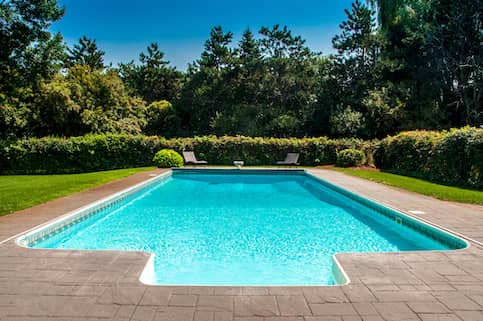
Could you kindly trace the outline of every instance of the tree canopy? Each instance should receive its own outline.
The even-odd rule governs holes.
[[[62,35],[49,32],[50,25],[63,17],[64,10],[56,0],[0,0],[0,138],[7,138],[50,135],[71,136],[102,132],[142,133],[169,136],[188,136],[204,134],[291,137],[330,135],[336,137],[381,138],[402,130],[415,129],[441,129],[465,125],[482,126],[483,122],[483,0],[461,1],[439,0],[356,0],[345,11],[345,19],[340,24],[340,32],[333,37],[334,54],[328,55],[311,50],[302,37],[283,25],[264,26],[257,31],[245,30],[238,42],[234,41],[236,35],[220,26],[213,27],[198,59],[190,64],[186,71],[180,71],[171,65],[158,43],[152,43],[139,56],[138,61],[124,62],[115,67],[104,64],[104,53],[95,40],[84,36],[71,47],[64,45]]]
[[[104,69],[104,62],[103,57],[105,52],[100,50],[97,46],[96,40],[92,40],[85,35],[79,39],[79,42],[72,47],[67,49],[68,53],[67,58],[67,66],[84,65],[89,67],[94,70],[97,69]]]

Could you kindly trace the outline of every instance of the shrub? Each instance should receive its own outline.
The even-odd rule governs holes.
[[[342,167],[359,166],[364,164],[366,160],[365,154],[361,151],[353,149],[345,149],[337,153],[337,158],[336,165]]]
[[[403,132],[393,137],[389,137],[381,141],[374,154],[375,165],[379,168],[406,175],[418,177],[446,184],[476,188],[483,188],[483,129],[467,127],[459,129],[453,129],[441,132],[429,131],[421,131]]]
[[[171,149],[163,149],[159,151],[158,151],[153,158],[154,163],[157,167],[164,168],[181,167],[185,164],[181,155],[175,151]]]

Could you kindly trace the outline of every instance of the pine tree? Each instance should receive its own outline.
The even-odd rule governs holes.
[[[210,37],[205,43],[205,49],[201,55],[201,58],[198,63],[202,66],[210,68],[211,67],[220,70],[231,63],[232,59],[233,51],[229,48],[229,44],[230,44],[233,38],[233,33],[231,32],[224,33],[224,32],[221,26],[217,26],[212,29],[210,33]]]
[[[249,28],[243,34],[242,38],[239,43],[238,56],[242,63],[246,63],[252,61],[256,61],[262,58],[260,48],[258,42],[254,38],[253,34]]]
[[[120,64],[119,69],[121,77],[124,81],[132,94],[143,98],[146,102],[150,103],[162,100],[173,101],[178,93],[180,88],[180,81],[183,75],[173,67],[169,67],[169,61],[165,60],[163,52],[159,48],[158,44],[152,43],[147,48],[147,53],[142,52],[139,56],[140,65],[136,65],[133,61],[126,64]]]
[[[341,34],[334,37],[332,41],[334,48],[337,49],[340,55],[352,56],[358,58],[362,64],[366,63],[370,51],[374,44],[374,34],[376,26],[374,15],[376,14],[373,11],[358,0],[356,0],[352,5],[351,11],[345,9],[347,19],[340,24]]]
[[[96,39],[92,40],[85,35],[81,38],[80,38],[78,43],[73,46],[73,48],[68,48],[67,66],[70,67],[74,65],[84,65],[89,66],[92,70],[101,69],[105,68],[103,58],[105,52],[100,50],[97,46]]]

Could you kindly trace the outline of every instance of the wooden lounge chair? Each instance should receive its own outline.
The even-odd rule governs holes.
[[[183,156],[186,164],[198,164],[196,165],[208,164],[208,162],[203,160],[197,160],[194,152],[192,151],[183,151]]]
[[[287,153],[285,160],[276,162],[276,165],[300,165],[298,161],[299,157],[299,153]]]

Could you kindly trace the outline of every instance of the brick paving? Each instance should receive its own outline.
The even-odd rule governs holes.
[[[79,320],[234,321],[394,321],[413,320],[424,321],[483,320],[483,247],[474,241],[467,250],[447,251],[364,254],[338,254],[337,257],[351,281],[348,285],[329,287],[199,287],[149,286],[139,283],[139,277],[149,257],[148,253],[136,252],[98,251],[34,250],[17,246],[12,239],[0,245],[0,320],[36,320],[75,321]],[[414,215],[467,236],[478,242],[483,242],[483,206],[460,204],[440,201],[331,171],[310,169],[311,173],[345,188],[407,213],[411,210],[425,211],[424,215]],[[53,201],[0,218],[0,239],[6,239],[48,220],[144,180],[161,170],[139,173],[124,179]]]

